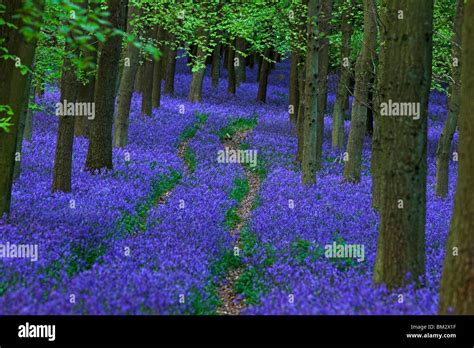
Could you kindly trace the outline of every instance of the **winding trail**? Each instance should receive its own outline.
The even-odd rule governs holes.
[[[238,268],[230,270],[218,291],[221,302],[221,306],[217,310],[217,314],[222,315],[239,315],[246,306],[245,299],[238,299],[235,290],[235,286],[243,271],[242,266]],[[236,238],[234,246],[239,249],[239,256],[242,249],[241,245],[240,234],[243,228],[249,221],[251,216],[253,203],[257,196],[261,182],[257,174],[253,172],[246,166],[242,166],[245,172],[249,185],[249,191],[239,205],[237,212],[240,221],[231,232],[231,235]],[[236,133],[230,138],[225,140],[224,145],[230,149],[237,151],[241,142],[244,140],[250,131]]]

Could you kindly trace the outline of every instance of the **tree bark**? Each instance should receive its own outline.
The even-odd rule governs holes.
[[[9,215],[11,204],[11,194],[13,179],[13,174],[15,159],[15,153],[19,119],[22,112],[24,93],[27,81],[27,77],[21,74],[19,69],[15,65],[17,61],[10,59],[3,61],[0,65],[0,105],[9,105],[13,111],[13,115],[9,123],[11,123],[8,134],[0,129],[0,218],[5,214]],[[2,46],[6,48],[9,54],[14,55],[20,58],[23,65],[31,67],[36,45],[36,41],[25,42],[22,36],[17,30],[3,24],[0,28],[0,37],[5,38]],[[11,0],[3,0],[5,7],[2,17],[7,23],[12,23],[19,28],[23,27],[23,22],[17,17],[13,18],[22,7],[25,1]],[[37,1],[32,4],[41,9],[43,5],[43,1]],[[6,113],[1,113],[0,118],[7,117]]]
[[[344,180],[352,182],[360,182],[362,155],[362,149],[366,131],[367,113],[369,90],[369,85],[374,75],[374,68],[377,32],[376,19],[376,6],[373,0],[364,0],[364,36],[360,53],[356,65],[356,72],[355,93],[352,108],[351,124],[348,142],[347,146],[348,160],[345,164],[343,174]]]
[[[220,66],[221,58],[220,54],[221,46],[219,43],[214,49],[212,56],[212,70],[211,74],[212,78],[212,88],[218,89],[219,80],[220,76]]]
[[[388,289],[402,287],[413,281],[417,283],[423,282],[425,271],[425,247],[427,152],[427,119],[428,99],[431,83],[433,0],[416,1],[402,0],[386,2],[381,18],[382,45],[379,74],[377,107],[380,140],[383,158],[379,165],[381,169],[381,197],[379,236],[374,274],[374,282],[384,283]],[[414,112],[405,116],[398,116],[382,113],[383,102],[386,108],[389,101],[397,103],[418,103],[419,115]],[[401,13],[404,19],[398,19]]]
[[[317,23],[319,15],[320,4],[318,0],[309,0],[308,5],[307,45],[307,49],[305,65],[305,82],[304,93],[305,97],[304,104],[304,129],[302,161],[302,181],[304,185],[316,184],[316,173],[319,168],[319,164],[317,147],[318,129],[318,101],[317,92],[318,80],[319,58],[319,35]]]
[[[174,87],[175,73],[176,63],[177,51],[175,47],[170,46],[168,50],[166,68],[166,73],[164,90],[164,94],[170,95],[174,93]],[[170,33],[169,38],[170,42],[175,40],[175,36],[171,34]]]
[[[14,181],[18,179],[20,175],[21,169],[21,163],[23,140],[25,137],[26,124],[27,120],[27,116],[30,111],[29,105],[30,97],[34,92],[34,88],[32,85],[32,81],[33,77],[31,73],[28,73],[26,87],[24,93],[24,98],[22,108],[22,112],[20,116],[16,146],[16,154],[20,154],[18,160],[15,160],[13,179]]]
[[[238,51],[243,52],[245,52],[246,47],[246,43],[244,39],[239,37],[236,40],[236,47],[237,51],[235,52],[235,56],[238,60],[238,66],[235,67],[236,71],[236,83],[238,87],[241,83],[247,82],[246,81],[246,62],[245,57]]]
[[[304,60],[300,57],[300,61],[298,67],[298,83],[299,97],[297,119],[297,138],[298,142],[297,155],[296,157],[298,162],[302,163],[302,159],[304,139],[305,109],[304,101],[305,93],[304,95],[305,79],[305,65]]]
[[[164,39],[165,34],[162,28],[158,28],[157,40],[161,50],[162,54],[159,59],[159,60],[155,62],[154,66],[153,75],[152,101],[152,108],[156,108],[160,107],[161,97],[162,74],[163,70],[162,66],[164,63],[163,45],[161,44]]]
[[[85,117],[78,115],[70,115],[66,114],[67,110],[63,110],[63,115],[59,115],[59,127],[56,145],[56,149],[52,187],[52,191],[71,192],[72,180],[72,162],[74,135],[74,119],[77,117]],[[61,81],[61,92],[60,103],[76,103],[80,84],[76,75],[75,67],[72,61],[72,49],[70,44],[66,44],[65,51],[67,56],[64,59]]]
[[[134,87],[135,78],[137,74],[139,63],[139,49],[131,42],[127,44],[125,58],[128,58],[127,63],[130,63],[124,65],[124,70],[121,79],[118,95],[117,112],[114,125],[113,147],[120,148],[126,146],[128,142],[129,116]],[[135,6],[129,6],[129,21],[127,28],[127,33],[133,33],[133,28],[130,23],[130,21],[141,13]]]
[[[327,80],[329,65],[329,44],[330,22],[333,4],[333,0],[321,0],[321,7],[318,26],[319,25],[320,34],[319,41],[319,51],[318,85],[317,89],[318,93],[318,109],[317,126],[318,134],[316,147],[317,145],[318,170],[320,166],[320,159],[322,155],[322,151],[324,135],[324,116],[326,111],[327,101]]]
[[[146,57],[145,60],[144,67],[143,90],[142,94],[141,113],[144,116],[152,117],[152,103],[153,83],[153,79],[155,62],[152,57]]]
[[[96,71],[86,71],[83,73],[87,74],[87,80],[86,84],[80,84],[79,89],[78,102],[83,102],[94,103],[94,95],[96,79],[95,75]],[[89,126],[90,120],[86,117],[76,117],[75,120],[74,132],[75,136],[81,136],[86,137],[88,136]],[[90,59],[95,65],[97,62],[97,51],[99,47],[98,43],[91,40],[90,44],[96,49],[93,51],[84,51],[83,54],[84,57]],[[87,7],[88,1],[84,1]]]
[[[342,38],[341,57],[340,72],[332,118],[332,149],[342,149],[344,145],[344,123],[346,107],[348,99],[348,94],[351,72],[350,61],[351,43],[351,39],[353,28],[351,16],[355,1],[351,0],[344,11],[341,23]]]
[[[299,54],[296,52],[292,52],[291,55],[290,81],[289,88],[289,106],[290,122],[296,123],[298,113],[299,101],[298,78],[298,72]]]
[[[232,46],[233,44],[232,42],[228,47],[227,59],[228,81],[228,93],[235,95],[236,91],[236,76],[234,63],[235,51]]]
[[[268,81],[269,71],[270,67],[270,63],[266,59],[262,58],[261,68],[260,73],[259,80],[259,84],[257,96],[257,102],[261,102],[265,103],[266,101]],[[272,55],[272,49],[267,47],[264,51],[264,57],[271,59]]]
[[[448,115],[441,134],[437,147],[436,184],[436,195],[443,198],[448,194],[449,172],[449,164],[451,149],[451,145],[455,130],[456,130],[460,104],[460,90],[461,68],[462,61],[461,38],[462,24],[464,1],[458,0],[456,14],[454,29],[454,34],[452,40],[452,53],[453,59],[457,59],[457,64],[453,64],[452,69],[452,76],[453,82],[451,86],[449,101],[449,108]]]
[[[189,101],[194,102],[200,102],[202,99],[202,88],[203,80],[205,72],[205,64],[204,66],[205,58],[205,52],[204,47],[200,45],[196,45],[196,64],[202,63],[203,64],[202,68],[197,71],[192,73],[192,78],[190,86],[190,89],[188,97]],[[198,37],[201,37],[202,42],[207,46],[207,35],[204,28],[200,28],[197,33]]]
[[[115,85],[118,74],[121,46],[121,37],[117,35],[108,38],[102,47],[98,65],[97,80],[94,98],[96,106],[96,113],[95,118],[91,122],[89,134],[89,144],[86,162],[86,169],[92,172],[100,171],[103,169],[113,169],[112,160],[112,130],[115,99]],[[113,27],[123,30],[125,29],[125,24],[127,0],[107,0],[108,10],[110,13],[109,20]]]
[[[474,2],[469,1],[464,4],[464,20],[462,26],[462,51],[461,88],[459,124],[459,160],[458,177],[453,216],[449,233],[441,281],[439,314],[474,314],[474,209],[474,158],[472,150],[474,146],[474,119],[471,114],[474,107],[474,77],[471,73],[474,69],[474,22],[470,19],[474,18]]]

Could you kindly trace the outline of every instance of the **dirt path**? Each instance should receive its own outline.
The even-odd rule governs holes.
[[[222,304],[217,310],[217,314],[222,315],[239,315],[242,310],[246,307],[245,300],[238,300],[235,291],[235,285],[244,270],[241,267],[230,271],[226,276],[219,290],[219,294]],[[255,201],[260,185],[260,179],[257,174],[251,171],[245,166],[243,166],[249,185],[249,191],[240,204],[237,211],[240,221],[234,230],[231,231],[232,236],[237,237],[234,247],[238,247],[241,251],[240,234],[243,227],[249,222],[251,215],[253,202]],[[224,142],[224,146],[234,150],[238,150],[240,144],[246,137],[249,132],[240,132]]]

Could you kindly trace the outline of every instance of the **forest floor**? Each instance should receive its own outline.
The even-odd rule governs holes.
[[[372,278],[377,243],[378,215],[371,208],[370,138],[364,144],[362,181],[358,184],[342,183],[341,151],[330,149],[331,113],[336,83],[334,77],[329,80],[328,112],[326,116],[323,166],[316,185],[305,188],[301,183],[301,170],[295,159],[297,142],[294,128],[287,114],[289,64],[285,62],[277,64],[270,77],[266,104],[256,103],[256,67],[248,71],[247,82],[240,85],[235,96],[227,95],[224,69],[218,92],[212,89],[208,70],[204,81],[203,102],[194,104],[186,100],[191,75],[182,58],[178,63],[174,96],[163,96],[161,105],[149,119],[139,116],[140,94],[132,99],[129,142],[126,148],[113,150],[114,171],[95,176],[83,170],[87,148],[87,139],[75,139],[73,162],[73,190],[72,194],[50,193],[57,128],[54,107],[59,98],[58,90],[53,86],[38,103],[43,109],[34,115],[33,141],[24,145],[21,176],[14,185],[12,215],[9,223],[0,223],[0,242],[38,245],[38,261],[23,259],[3,259],[0,265],[0,314],[433,314],[437,312],[440,274],[452,208],[457,164],[450,165],[450,194],[444,201],[435,197],[434,186],[436,145],[446,114],[446,97],[436,93],[431,94],[429,110],[427,219],[426,228],[426,285],[419,289],[408,287],[391,291],[373,285]],[[257,154],[256,166],[217,162],[218,153],[227,146],[232,149],[255,150]],[[327,258],[324,247],[333,244],[363,246],[363,258]],[[234,132],[229,139],[226,135],[230,129]],[[350,124],[346,121],[346,140]]]

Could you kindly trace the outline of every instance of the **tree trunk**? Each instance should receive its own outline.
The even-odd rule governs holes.
[[[373,115],[374,101],[374,88],[375,76],[371,76],[373,77],[369,83],[369,89],[367,106],[366,111],[367,109],[366,122],[366,134],[368,137],[372,137],[373,133],[374,126],[373,125],[374,119]]]
[[[381,202],[382,186],[381,179],[382,181],[382,168],[381,168],[383,156],[381,144],[380,123],[380,118],[378,112],[374,112],[374,131],[372,139],[371,158],[371,165],[372,187],[372,206],[374,210],[379,211]],[[380,104],[376,103],[376,108],[378,108]]]
[[[471,114],[474,107],[474,77],[471,73],[474,69],[474,22],[470,19],[474,18],[474,2],[468,0],[465,4],[462,34],[462,61],[459,126],[459,160],[458,177],[453,216],[447,244],[440,289],[440,299],[439,314],[445,314],[470,315],[474,314],[474,209],[474,156],[472,150],[474,146],[474,119]]]
[[[327,78],[329,66],[329,36],[331,29],[330,22],[333,4],[333,0],[321,0],[321,10],[319,18],[319,29],[320,33],[319,42],[319,49],[318,85],[317,89],[318,93],[318,107],[317,128],[318,132],[317,141],[317,147],[318,169],[320,168],[324,135],[324,116],[326,111],[327,101]]]
[[[27,116],[30,111],[29,104],[31,94],[34,94],[34,89],[32,86],[32,81],[33,77],[31,73],[28,73],[26,87],[24,93],[24,98],[22,107],[22,111],[19,122],[17,139],[16,144],[16,154],[19,154],[19,158],[15,160],[13,179],[14,181],[19,178],[21,170],[21,161],[23,141],[25,135]]]
[[[72,162],[74,135],[74,121],[75,117],[85,117],[78,115],[69,115],[66,110],[62,110],[63,114],[59,115],[59,124],[54,165],[54,170],[52,186],[52,191],[71,192],[72,178]],[[76,103],[80,84],[76,75],[75,67],[72,61],[72,50],[70,44],[66,44],[65,51],[67,55],[64,59],[61,83],[61,92],[60,103]]]
[[[261,69],[259,77],[259,84],[257,96],[257,102],[261,102],[265,103],[266,101],[267,90],[268,82],[268,78],[269,74],[270,64],[267,60],[262,58]],[[264,56],[270,59],[271,59],[272,55],[272,49],[267,47],[264,52]]]
[[[304,61],[300,55],[300,61],[298,65],[298,84],[299,96],[297,118],[297,128],[296,126],[298,144],[297,155],[296,157],[298,162],[302,163],[302,159],[304,139],[304,130],[305,108],[304,101],[305,93],[304,95],[305,79],[305,65]]]
[[[94,95],[96,79],[95,75],[96,71],[86,71],[83,73],[87,74],[87,80],[86,84],[80,84],[79,89],[78,102],[94,103]],[[86,117],[76,117],[75,120],[74,132],[75,136],[81,136],[86,137],[88,136],[89,126],[90,120]],[[96,51],[84,51],[83,56],[89,58],[95,65],[97,62],[97,51],[99,47],[98,42],[90,42],[91,45],[95,47]]]
[[[317,22],[319,15],[319,0],[309,0],[308,5],[307,45],[307,49],[305,65],[305,81],[304,94],[305,98],[304,103],[305,112],[304,119],[304,129],[302,161],[302,181],[304,185],[316,184],[316,173],[319,168],[319,161],[317,157],[318,127],[317,118],[318,120],[318,101],[317,94],[319,59],[319,36]]]
[[[332,149],[342,149],[344,145],[344,123],[346,107],[348,99],[348,94],[351,72],[350,61],[351,39],[353,28],[351,17],[351,13],[354,7],[355,0],[351,0],[350,4],[346,4],[347,8],[344,10],[341,22],[342,37],[341,58],[339,80],[336,95],[332,118]]]
[[[152,100],[152,108],[159,108],[161,100],[161,91],[163,66],[164,62],[163,47],[162,42],[165,38],[164,37],[165,34],[162,28],[158,28],[158,32],[157,36],[158,44],[162,53],[158,61],[156,61],[154,65],[153,76]]]
[[[373,0],[364,0],[364,36],[361,50],[356,65],[356,72],[355,93],[352,108],[351,124],[348,142],[347,146],[348,160],[345,164],[343,175],[344,180],[352,182],[360,182],[362,155],[362,148],[366,132],[367,112],[369,89],[369,85],[374,75],[374,69],[377,31],[376,20],[376,6]]]
[[[141,114],[148,117],[152,116],[152,101],[153,85],[153,81],[154,69],[155,63],[152,57],[145,57],[144,70],[143,87],[141,109]]]
[[[15,153],[19,119],[24,105],[24,94],[27,81],[27,76],[21,75],[20,71],[15,65],[17,61],[10,59],[3,61],[0,65],[0,105],[9,105],[14,112],[9,123],[11,123],[8,134],[0,129],[0,218],[5,214],[9,215],[11,203],[11,195],[15,157]],[[18,30],[3,24],[0,28],[0,37],[5,39],[1,46],[7,49],[9,54],[18,56],[21,60],[21,64],[31,67],[36,45],[35,41],[26,43]],[[18,28],[23,27],[23,22],[17,17],[13,18],[22,7],[25,1],[11,0],[4,0],[2,5],[6,5],[1,17],[8,23],[12,23]],[[42,8],[43,2],[38,0],[36,7]],[[1,113],[0,118],[7,117],[6,113]]]
[[[114,123],[113,147],[120,148],[126,146],[128,141],[129,117],[131,102],[133,94],[134,84],[135,78],[137,74],[139,63],[139,49],[131,42],[127,44],[125,58],[127,59],[124,65],[124,70],[122,75],[118,94],[117,111],[116,117]],[[127,32],[132,33],[133,29],[129,21],[140,14],[140,11],[134,6],[130,6],[129,9]]]
[[[381,203],[379,236],[374,274],[374,282],[384,283],[388,289],[402,287],[413,281],[422,283],[425,272],[425,245],[427,152],[427,117],[428,99],[431,81],[433,0],[416,1],[415,0],[387,1],[381,17],[382,44],[378,90],[377,108],[380,140],[383,158],[379,165],[381,169]],[[407,112],[405,117],[390,113],[386,109],[396,110],[388,105],[392,103],[415,103],[414,108],[418,108],[419,112]],[[401,14],[404,19],[398,19]]]
[[[230,54],[229,47],[223,46],[222,45],[223,55],[223,65],[224,69],[228,70],[229,58],[229,52]]]
[[[190,86],[190,89],[188,97],[189,101],[194,102],[200,102],[202,99],[202,88],[203,80],[205,72],[205,68],[206,68],[204,64],[205,60],[205,46],[202,46],[202,44],[198,44],[200,45],[196,45],[196,54],[195,63],[199,64],[202,63],[203,65],[201,69],[197,71],[192,73],[192,78]],[[204,28],[200,28],[197,34],[200,38],[200,42],[203,42],[204,45],[207,45],[207,37]]]
[[[219,43],[214,49],[212,56],[212,70],[211,74],[212,78],[212,88],[213,88],[217,89],[218,87],[220,75],[220,62],[221,58],[220,54],[221,46]]]
[[[236,91],[236,76],[234,63],[234,59],[235,51],[232,46],[232,42],[228,47],[227,59],[228,81],[228,93],[235,95]]]
[[[97,80],[94,98],[96,106],[96,117],[91,121],[89,135],[89,144],[86,162],[86,169],[92,172],[99,171],[103,169],[113,169],[112,160],[112,130],[115,99],[115,85],[118,74],[121,46],[121,37],[117,35],[108,38],[102,47],[98,65]],[[112,26],[121,30],[125,30],[125,24],[127,0],[108,0],[109,21],[111,21]]]
[[[299,102],[298,79],[298,72],[299,54],[296,52],[292,52],[291,57],[290,81],[289,88],[289,106],[290,122],[296,123],[298,112]]]
[[[235,58],[237,58],[238,65],[235,67],[236,71],[236,83],[238,87],[241,83],[247,82],[246,81],[246,61],[244,56],[240,53],[238,51],[243,52],[245,52],[246,47],[246,43],[244,39],[239,37],[236,40],[236,48],[237,50],[235,53]]]
[[[30,142],[32,141],[32,137],[33,119],[33,111],[32,109],[28,107],[28,110],[26,116],[24,134],[24,139]],[[32,87],[30,97],[30,101],[29,99],[28,103],[33,103],[34,101],[35,87]]]
[[[168,52],[166,66],[167,64],[166,73],[164,90],[164,94],[170,95],[174,93],[174,87],[175,73],[176,63],[177,51],[175,47],[170,46]],[[175,36],[171,34],[170,33],[169,38],[170,42],[175,40]]]
[[[255,59],[256,61],[255,54],[251,54],[248,58],[248,64],[249,68],[253,70],[255,65]]]
[[[143,88],[144,68],[144,62],[141,62],[141,57],[139,54],[139,61],[138,68],[135,80],[134,87],[135,91],[141,94],[142,92],[143,94]]]
[[[452,74],[453,82],[451,86],[449,101],[449,109],[447,118],[445,123],[438,143],[437,150],[436,181],[436,195],[444,199],[448,193],[449,171],[449,164],[451,149],[451,145],[455,130],[456,130],[460,104],[460,89],[461,67],[462,62],[461,53],[461,37],[463,12],[464,0],[458,0],[454,30],[454,34],[452,40],[452,52],[453,60],[457,59],[458,64],[453,64],[452,69]]]

